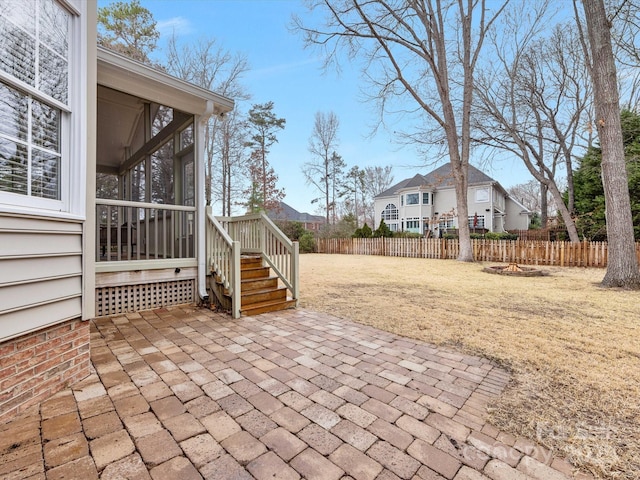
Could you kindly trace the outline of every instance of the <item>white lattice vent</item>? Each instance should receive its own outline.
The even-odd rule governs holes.
[[[96,316],[105,316],[154,309],[167,306],[194,303],[195,299],[195,279],[189,279],[184,280],[150,283],[96,288]]]

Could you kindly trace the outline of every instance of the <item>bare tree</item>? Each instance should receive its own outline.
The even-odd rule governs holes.
[[[363,203],[365,215],[365,222],[370,218],[372,228],[377,227],[374,210],[375,196],[381,193],[390,187],[393,183],[394,177],[392,173],[392,166],[386,166],[384,167],[376,166],[374,167],[365,167],[364,172],[364,176]]]
[[[584,52],[589,61],[591,78],[593,82],[597,132],[602,151],[602,180],[605,197],[605,213],[608,243],[608,256],[607,271],[601,284],[605,287],[620,287],[632,289],[640,289],[640,275],[636,253],[623,139],[620,118],[620,108],[615,61],[613,53],[610,32],[611,25],[607,17],[604,0],[582,0],[587,31],[588,41]],[[579,29],[580,19],[576,18]]]
[[[514,198],[521,203],[528,209],[533,212],[541,213],[541,216],[547,213],[542,210],[543,205],[542,204],[541,191],[539,183],[535,180],[530,180],[529,182],[514,185],[508,188],[507,190],[510,196]]]
[[[250,98],[242,84],[242,78],[249,68],[245,54],[233,54],[219,45],[216,39],[202,39],[195,45],[187,45],[179,46],[177,38],[174,34],[168,41],[166,56],[166,68],[173,75],[207,89],[234,99],[236,103]],[[240,193],[243,188],[231,188],[232,184],[239,184],[240,175],[236,175],[240,168],[243,158],[242,152],[238,151],[238,137],[244,124],[244,118],[235,111],[224,118],[213,116],[209,119],[205,131],[205,196],[208,206],[215,200],[222,202],[222,215],[230,215],[236,192]]]
[[[523,4],[516,4],[506,12],[499,29],[494,29],[490,35],[495,60],[486,64],[478,76],[476,84],[477,94],[475,125],[479,142],[513,154],[520,158],[531,174],[539,183],[544,194],[541,199],[545,202],[547,190],[558,207],[572,243],[580,241],[573,216],[572,158],[575,147],[587,143],[580,136],[584,129],[584,121],[590,103],[589,84],[584,63],[578,54],[580,50],[578,37],[565,25],[556,26],[549,38],[537,40],[536,36],[543,32],[548,21],[548,1],[527,4],[532,15],[522,15]],[[565,169],[569,203],[565,205],[559,182],[561,167]],[[542,214],[546,215],[547,208],[543,205]]]
[[[446,146],[454,177],[459,224],[460,247],[458,259],[462,261],[474,261],[469,232],[467,199],[468,171],[471,141],[471,107],[474,91],[474,74],[487,30],[500,14],[506,1],[493,10],[485,0],[456,0],[445,2],[438,0],[307,0],[309,8],[326,11],[326,24],[321,27],[306,27],[299,18],[294,18],[294,29],[304,33],[306,44],[324,47],[329,62],[337,60],[336,52],[344,47],[353,58],[364,58],[365,77],[373,84],[375,97],[384,112],[387,102],[399,97],[411,100],[424,119],[432,121],[437,128],[432,131],[434,143]]]
[[[356,227],[360,226],[359,218],[363,216],[364,182],[365,171],[361,169],[356,165],[351,168],[345,175],[344,184],[342,194],[345,198],[345,203],[347,203],[351,206],[350,210],[353,214],[355,218]],[[363,223],[367,223],[365,219]]]
[[[613,14],[611,16],[612,29],[611,34],[620,77],[620,93],[625,108],[631,111],[636,111],[640,105],[640,70],[638,66],[640,62],[640,6],[637,2],[626,0],[618,0],[612,3]]]
[[[337,159],[335,151],[338,143],[339,120],[334,112],[316,112],[313,130],[309,140],[309,145],[308,149],[312,156],[311,160],[305,163],[302,170],[308,185],[312,185],[324,196],[326,223],[330,224],[330,211],[334,212],[332,217],[335,222],[335,208],[331,208],[335,201],[335,193],[336,189],[335,166],[331,163]]]
[[[246,178],[245,172],[246,164],[245,151],[246,123],[237,109],[226,115],[222,122],[216,121],[215,149],[207,149],[207,159],[213,167],[213,151],[219,152],[220,166],[216,169],[210,168],[209,187],[212,197],[219,199],[222,205],[222,216],[232,216],[232,206],[240,203],[239,198],[244,195],[246,189],[243,183]]]

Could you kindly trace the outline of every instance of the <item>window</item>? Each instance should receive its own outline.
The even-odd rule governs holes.
[[[450,229],[454,228],[454,219],[452,218],[441,218],[439,221],[439,229],[442,230]]]
[[[406,194],[406,204],[409,205],[417,205],[419,202],[419,194],[417,193]]]
[[[489,200],[489,190],[486,186],[482,188],[477,188],[475,192],[475,199],[476,203],[481,203],[488,202]]]
[[[484,229],[485,227],[485,216],[474,215],[468,217],[468,221],[470,229],[471,228],[479,228]]]
[[[70,110],[69,106],[69,51],[71,14],[53,0],[33,0],[24,2],[6,2],[0,14],[0,102],[0,195],[10,203],[38,205],[59,209],[63,194],[63,172],[68,168],[65,164],[65,139],[68,135]],[[57,201],[55,205],[40,200]]]
[[[398,211],[397,207],[393,204],[388,204],[385,208],[382,213],[382,218],[385,222],[386,223],[390,221],[397,220],[398,220]]]
[[[429,198],[430,194],[429,192],[423,192],[422,195],[422,204],[426,205],[430,204]]]
[[[414,230],[418,231],[420,227],[420,219],[418,218],[410,218],[406,220],[406,229],[409,230]]]

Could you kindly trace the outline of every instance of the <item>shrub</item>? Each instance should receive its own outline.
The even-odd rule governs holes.
[[[299,239],[299,249],[300,253],[312,253],[316,251],[316,244],[315,239],[312,233],[307,231],[301,235]]]
[[[393,233],[389,228],[384,221],[385,220],[381,220],[379,227],[373,232],[373,237],[394,237]]]
[[[487,232],[484,237],[485,239],[494,240],[516,240],[518,239],[518,235],[509,233]]]
[[[394,237],[403,238],[421,238],[424,236],[418,233],[402,231],[403,232],[397,232],[393,235]]]
[[[355,233],[353,235],[354,238],[370,238],[373,236],[373,232],[369,226],[365,223],[361,228],[356,229]]]

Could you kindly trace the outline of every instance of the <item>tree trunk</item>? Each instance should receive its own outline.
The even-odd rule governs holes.
[[[572,243],[579,243],[580,239],[575,222],[570,211],[568,209],[564,202],[561,192],[559,191],[555,182],[549,182],[548,186],[549,190],[557,205],[561,216],[566,226],[569,239]]]
[[[540,196],[541,224],[541,228],[545,230],[548,226],[548,187],[544,183],[540,182]]]
[[[640,289],[640,276],[636,254],[623,140],[620,119],[620,109],[616,69],[611,45],[610,28],[603,0],[583,0],[584,9],[592,59],[591,72],[594,89],[596,123],[602,151],[602,179],[605,197],[605,213],[608,243],[608,257],[607,270],[601,286]]]
[[[463,164],[459,157],[456,159],[452,158],[451,165],[455,180],[455,188],[458,219],[458,224],[459,254],[457,260],[465,262],[474,262],[473,252],[468,219],[468,206],[467,202],[468,192],[468,165]],[[450,156],[454,157],[457,152],[457,150]]]

